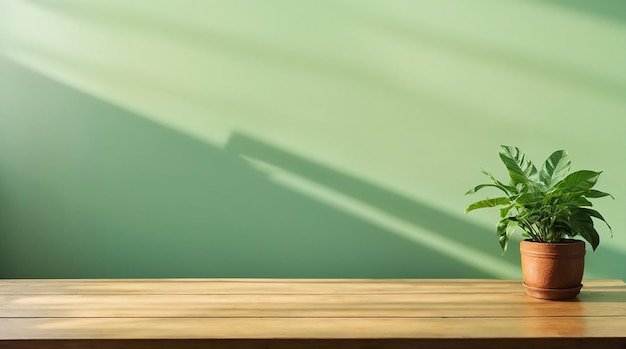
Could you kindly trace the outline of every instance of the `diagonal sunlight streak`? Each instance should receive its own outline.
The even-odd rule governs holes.
[[[551,6],[568,11],[572,11],[585,16],[596,16],[600,19],[613,21],[615,24],[623,26],[626,25],[626,2],[619,0],[591,1],[578,0],[574,1],[546,0],[535,0],[543,6]]]
[[[283,107],[252,98],[245,99],[228,96],[220,97],[217,90],[210,96],[203,87],[169,76],[159,76],[131,69],[126,63],[114,65],[97,61],[85,53],[80,55],[69,45],[56,45],[38,34],[33,37],[16,37],[7,53],[13,60],[58,80],[163,124],[213,144],[224,144],[231,129],[236,126],[257,130],[264,127],[263,123],[254,121],[262,115],[264,120],[291,117],[284,110],[290,99],[285,98]],[[260,61],[272,67],[287,70],[289,75],[314,73],[328,80],[343,80],[373,89],[378,93],[409,101],[416,107],[429,106],[440,113],[485,115],[484,111],[470,111],[468,105],[458,106],[424,86],[408,85],[400,77],[390,76],[389,71],[380,71],[381,66],[357,65],[334,56],[330,59],[318,53],[282,48],[275,46],[264,47],[267,43],[259,44],[248,38],[244,39],[232,36],[215,35],[186,27],[175,30],[175,23],[158,23],[159,18],[150,18],[151,27],[145,27],[134,22],[121,22],[122,29],[132,31],[137,30],[144,40],[165,36],[169,51],[181,50],[187,58],[193,57],[201,65],[201,59],[211,49],[202,46],[208,43],[222,51]],[[83,4],[81,11],[65,13],[50,7],[48,2],[32,2],[15,6],[18,16],[33,18],[24,22],[47,23],[49,28],[61,27],[60,23],[80,22],[86,18],[101,25],[120,25],[120,19],[109,22],[91,12],[84,13],[91,7]],[[237,115],[247,126],[236,125],[230,120],[211,116],[215,112],[228,115]],[[182,36],[191,36],[195,47],[183,46],[177,41]],[[83,23],[82,29],[95,30]],[[355,87],[349,85],[345,90]]]
[[[322,202],[327,205],[391,232],[412,242],[417,243],[437,251],[447,256],[486,272],[497,278],[519,278],[519,267],[500,259],[495,258],[479,251],[468,247],[458,242],[418,227],[413,224],[360,201],[309,180],[296,174],[261,161],[241,155],[246,159],[257,169],[267,173],[270,179],[290,189]]]
[[[386,18],[381,18],[380,14],[373,15],[364,13],[361,20],[370,27],[397,37],[402,37],[409,41],[419,42],[443,50],[457,53],[467,60],[474,60],[478,62],[488,63],[492,69],[497,66],[514,71],[524,71],[528,75],[551,81],[557,81],[567,88],[574,86],[588,93],[592,93],[604,98],[610,98],[616,100],[621,100],[626,92],[626,86],[621,76],[607,76],[561,62],[550,61],[545,57],[533,55],[523,51],[518,52],[478,42],[474,42],[465,38],[461,40],[456,37],[447,37],[439,33],[429,31],[419,27],[411,26]]]
[[[189,81],[209,79],[214,72],[204,73],[199,69],[196,77],[184,78],[163,71],[185,68],[168,66],[169,62],[201,66],[211,47],[202,47],[203,30],[185,25],[175,34],[166,34],[176,28],[171,19],[148,16],[137,24],[121,11],[112,11],[104,18],[88,5],[75,1],[60,1],[62,11],[54,8],[55,1],[39,1],[19,2],[7,2],[21,21],[11,24],[18,30],[28,29],[24,23],[36,22],[53,33],[56,27],[68,26],[65,30],[98,34],[93,40],[107,38],[101,34],[108,29],[110,35],[129,33],[148,50],[156,49],[160,56],[157,62],[145,62],[144,66],[158,68],[162,59],[167,63],[158,71],[152,71],[148,68],[129,65],[127,61],[137,58],[118,57],[124,44],[107,44],[104,48],[110,48],[111,62],[104,56],[97,62],[85,52],[78,51],[81,45],[99,47],[72,33],[67,39],[68,43],[57,43],[40,33],[12,38],[17,40],[11,55],[14,60],[94,95],[214,145],[224,145],[232,129],[245,129],[277,135],[291,142],[303,139],[293,133],[294,129],[277,131],[271,127],[272,123],[297,118],[303,123],[310,119],[333,112],[341,112],[342,119],[357,115],[365,109],[342,105],[326,107],[336,100],[316,91],[323,98],[303,97],[308,91],[292,93],[303,87],[297,84],[316,85],[321,92],[329,86],[341,91],[343,99],[375,100],[372,96],[381,100],[381,110],[391,106],[384,112],[390,112],[399,105],[407,109],[426,111],[424,116],[461,115],[454,123],[461,128],[477,128],[466,120],[475,117],[489,118],[495,121],[502,118],[502,114],[491,111],[482,98],[474,98],[470,92],[481,90],[475,87],[465,93],[456,90],[458,76],[452,74],[447,77],[452,82],[439,87],[442,77],[438,74],[425,80],[426,73],[422,72],[410,79],[405,78],[411,71],[393,72],[393,61],[386,65],[362,60],[351,62],[333,52],[332,60],[319,53],[309,57],[315,46],[288,50],[278,50],[274,41],[254,42],[253,37],[240,36],[216,36],[209,32],[203,32],[211,39],[203,44],[217,42],[218,51],[224,51],[275,66],[287,66],[289,71],[276,70],[264,75],[246,76],[239,86],[226,88]],[[507,54],[499,58],[496,51],[477,48],[467,44],[459,46],[439,34],[426,40],[430,44],[436,43],[448,51],[447,56],[491,57],[485,63],[510,59],[515,55]],[[356,90],[353,85],[342,85],[336,80],[339,75],[355,84],[375,86],[377,90],[348,94],[344,91]],[[273,82],[281,77],[285,78],[284,98],[279,92],[268,97],[258,97],[275,88]],[[322,81],[293,78],[298,73],[311,73],[327,75]],[[47,50],[27,50],[28,39],[32,46],[54,48],[54,52]],[[194,46],[181,44],[178,39],[191,35]],[[64,9],[79,3],[80,10],[64,14]],[[462,78],[471,80],[480,67],[473,66],[472,73]],[[177,56],[163,56],[164,51],[180,51]],[[396,30],[395,36],[402,38],[411,34]],[[346,19],[358,22],[358,17],[351,13]],[[129,53],[142,53],[134,47],[128,47]],[[134,42],[120,35],[117,41]],[[152,43],[165,37],[165,45]],[[240,91],[229,94],[224,92],[230,88]],[[253,74],[266,69],[249,69]],[[303,110],[302,105],[311,106],[311,111]],[[507,98],[501,101],[510,109]],[[394,96],[381,98],[382,93]],[[382,37],[386,43],[392,37]],[[427,69],[431,71],[441,71],[445,69]],[[418,35],[413,39],[425,40]],[[406,83],[408,79],[419,83]],[[546,94],[541,90],[537,90],[537,94]],[[431,125],[439,118],[432,118]],[[458,132],[452,128],[446,132]],[[519,98],[514,92],[511,97]],[[260,90],[254,91],[256,84]],[[454,96],[444,94],[454,92]]]
[[[496,0],[452,0],[416,5],[409,2],[397,7],[379,2],[325,2],[294,5],[283,1],[266,3],[267,11],[252,3],[206,3],[201,11],[190,4],[111,1],[86,3],[79,0],[0,0],[0,54],[23,66],[187,136],[227,151],[233,135],[240,131],[268,141],[312,161],[393,192],[456,213],[466,189],[459,172],[476,165],[476,155],[502,142],[529,143],[537,151],[553,146],[588,149],[588,159],[599,159],[594,153],[614,148],[618,123],[622,126],[624,84],[619,55],[625,51],[613,44],[626,36],[623,29],[553,11],[543,12],[540,5],[517,1],[505,4]],[[445,235],[446,225],[433,218],[430,226],[417,221],[429,215],[410,218],[410,206],[398,200],[352,196],[350,184],[325,182],[261,157],[251,161],[281,184],[410,240],[501,277],[517,276],[517,267],[506,261],[483,254],[477,244],[468,246]],[[529,27],[527,22],[538,18],[559,28]],[[491,8],[495,12],[485,15],[481,8]],[[538,31],[548,37],[536,40]],[[590,145],[579,140],[591,137]]]
[[[232,101],[215,97],[196,97],[189,93],[179,98],[176,95],[181,93],[173,87],[162,84],[162,88],[148,91],[140,89],[146,82],[118,72],[109,71],[104,67],[93,66],[86,62],[73,61],[70,57],[26,45],[13,44],[12,50],[0,53],[4,57],[19,65],[92,96],[135,113],[151,121],[182,133],[202,142],[215,146],[222,147],[231,131],[231,121],[223,117],[224,114],[249,113],[263,114],[263,108],[253,105],[249,102]],[[119,86],[115,94],[111,94],[109,89],[106,85],[95,85],[83,79],[80,73],[85,73],[102,82],[113,78]],[[148,105],[148,101],[162,101],[167,97],[167,103]],[[124,96],[132,95],[135,103],[130,103]],[[169,115],[180,115],[185,114],[185,118],[173,118]],[[71,69],[64,69],[67,65],[71,65]],[[150,86],[159,86],[156,82]]]
[[[79,86],[84,90],[129,109],[210,142],[223,144],[229,132],[235,126],[241,129],[241,125],[233,125],[232,121],[224,121],[217,117],[210,117],[213,111],[209,103],[197,103],[197,99],[205,98],[211,99],[201,86],[190,85],[180,80],[173,80],[174,76],[162,76],[165,80],[155,81],[154,76],[137,74],[134,88],[130,89],[122,75],[133,74],[118,63],[116,67],[119,70],[115,79],[108,78],[95,74],[91,70],[88,75],[72,71],[71,66],[59,66],[58,62],[53,64],[34,53],[19,52],[13,57],[18,60],[27,61],[31,68],[37,68],[49,74],[54,74],[57,79],[63,78],[64,82]],[[411,86],[402,83],[402,78],[392,79],[386,78],[389,71],[372,74],[370,71],[378,66],[365,66],[356,68],[348,62],[344,62],[335,55],[334,60],[321,59],[318,53],[312,60],[306,51],[296,51],[287,54],[283,51],[274,52],[277,47],[262,49],[267,42],[260,44],[248,39],[243,41],[228,36],[216,38],[221,51],[228,50],[234,51],[239,55],[254,55],[256,60],[269,61],[276,65],[291,65],[292,70],[310,70],[332,76],[343,75],[362,84],[376,85],[403,97],[404,101],[419,98],[419,103],[415,107],[429,103],[445,109],[437,113],[488,115],[495,120],[501,116],[496,113],[480,110],[472,103],[461,103],[461,95],[455,98],[454,103],[450,103],[450,97],[436,93],[433,87],[423,83]],[[145,40],[164,35],[171,51],[181,50],[187,56],[200,56],[201,45],[194,48],[184,47],[174,43],[177,36],[192,36],[195,44],[202,44],[199,40],[203,31],[198,30],[194,32],[186,26],[175,36],[166,34],[176,26],[169,20],[164,23],[158,23],[159,18],[149,18],[148,24],[134,24],[126,15],[111,11],[116,16],[112,22],[107,24],[106,19],[89,11],[91,5],[80,4],[81,10],[67,13],[54,8],[54,1],[34,2],[12,6],[21,9],[16,14],[25,18],[22,22],[48,23],[47,27],[52,28],[69,19],[79,22],[87,20],[98,22],[100,26],[113,26],[108,29],[120,29],[114,26],[122,25],[124,29]],[[516,57],[511,54],[505,54],[504,58],[497,56],[497,51],[480,49],[467,44],[454,48],[457,44],[440,35],[427,39],[431,45],[433,41],[455,55],[487,57],[491,61],[502,62]],[[282,117],[289,116],[274,104],[264,105],[264,101],[253,102],[253,98],[237,100],[237,96],[226,98],[227,109],[225,114],[230,115],[236,114],[240,119],[252,109],[276,114]],[[253,106],[242,113],[238,110],[227,112],[235,103],[249,103]],[[250,124],[250,128],[263,127],[262,123],[253,124],[254,118],[246,117],[245,122]],[[169,86],[185,97],[177,99],[175,93],[164,87]],[[540,73],[551,72],[551,67],[543,67]],[[571,68],[562,73],[554,72],[562,76],[573,72]],[[71,52],[75,61],[81,61],[75,52]],[[75,2],[68,2],[62,9],[73,6]],[[95,66],[96,69],[105,70],[106,66]],[[395,36],[408,36],[400,33],[396,30]],[[133,96],[141,90],[145,95]],[[69,17],[54,19],[55,15]],[[454,104],[461,104],[456,108],[449,108]],[[420,42],[426,39],[418,35]],[[87,24],[83,23],[80,26],[89,28]],[[44,41],[32,43],[43,45]],[[33,15],[32,20],[27,20],[29,15]],[[450,85],[446,85],[446,89],[451,90]],[[358,18],[351,14],[349,18]],[[416,92],[421,89],[419,97]],[[290,102],[286,97],[285,104]],[[218,96],[216,104],[221,100]],[[156,99],[161,103],[153,103]],[[139,27],[139,33],[134,32]],[[81,59],[85,63],[85,56]],[[178,115],[174,119],[171,115]]]

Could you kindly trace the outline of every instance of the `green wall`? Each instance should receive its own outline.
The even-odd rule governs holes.
[[[462,195],[472,186],[485,181],[481,168],[506,175],[497,155],[500,144],[518,145],[537,163],[557,149],[568,149],[575,169],[603,170],[597,189],[612,193],[616,199],[597,199],[596,206],[613,227],[614,237],[600,223],[601,248],[588,254],[586,277],[626,279],[626,5],[619,1],[503,1],[499,0],[379,1],[154,1],[0,0],[0,278],[144,277],[329,277],[520,278],[516,244],[502,257],[495,234],[496,211],[464,214],[464,208],[477,198]]]

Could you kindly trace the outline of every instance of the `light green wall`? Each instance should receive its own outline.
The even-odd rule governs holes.
[[[556,149],[568,149],[575,169],[603,170],[597,189],[612,193],[616,199],[597,199],[597,208],[613,226],[614,239],[600,223],[601,247],[588,255],[586,277],[626,279],[626,5],[619,1],[448,0],[426,1],[248,1],[0,0],[0,277],[482,277],[519,278],[519,254],[514,247],[502,258],[494,230],[497,212],[463,213],[465,206],[480,197],[463,196],[467,189],[484,181],[481,168],[505,175],[497,155],[500,144],[518,145],[537,163]]]

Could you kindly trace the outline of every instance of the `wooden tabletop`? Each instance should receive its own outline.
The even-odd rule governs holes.
[[[165,348],[204,348],[209,344],[231,348],[273,348],[386,347],[413,348],[420,344],[429,347],[519,348],[523,346],[571,348],[626,348],[626,284],[618,280],[586,280],[581,294],[573,301],[544,301],[525,295],[521,282],[509,280],[339,279],[78,279],[72,280],[0,280],[0,348]]]

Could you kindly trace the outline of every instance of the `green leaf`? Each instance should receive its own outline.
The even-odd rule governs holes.
[[[575,235],[572,231],[568,217],[559,217],[555,222],[552,227],[551,229],[562,232],[567,235]]]
[[[518,189],[514,186],[510,186],[506,185],[499,181],[489,172],[485,170],[482,170],[482,173],[488,176],[492,181],[495,184],[503,191],[509,196],[516,194],[518,194]]]
[[[500,217],[502,218],[511,217],[512,209],[514,207],[512,204],[511,206],[503,207],[505,208],[500,209]]]
[[[589,206],[589,207],[593,206],[593,204],[583,196],[574,196],[567,201],[562,204],[564,206],[573,206],[577,207],[584,206]]]
[[[556,189],[560,191],[567,192],[581,192],[585,193],[590,191],[590,190],[596,183],[599,176],[601,172],[590,171],[586,170],[583,170],[572,173],[556,184]]]
[[[507,146],[501,145],[502,149],[499,154],[502,161],[507,168],[513,184],[527,184],[530,182],[535,180],[537,176],[537,170],[531,161],[527,160],[524,153],[518,147]]]
[[[517,203],[525,206],[535,204],[540,202],[545,199],[545,197],[544,193],[540,192],[530,192],[532,193],[528,193],[520,195],[516,200]]]
[[[557,183],[561,180],[566,177],[569,172],[570,168],[571,162],[566,151],[564,150],[559,150],[551,154],[549,158],[544,163],[539,174],[541,181],[549,188],[553,187]]]
[[[611,227],[601,214],[595,210],[587,208],[579,208],[579,209],[587,214],[592,217],[594,217],[603,221],[607,226],[611,232],[611,237],[613,236]]]
[[[497,227],[497,233],[502,251],[502,254],[504,254],[508,247],[508,243],[512,234],[513,234],[518,225],[518,222],[507,218],[506,219],[502,219],[499,223]]]
[[[494,187],[502,190],[503,189],[499,186],[495,184],[481,184],[471,189],[464,194],[466,195],[473,194],[477,192],[479,190],[485,187]],[[506,191],[504,192],[507,194],[508,194]]]
[[[599,246],[600,239],[599,235],[595,229],[591,217],[588,213],[581,209],[574,212],[572,214],[569,218],[569,225],[572,229],[574,233],[580,234],[583,238],[589,242],[594,250]]]
[[[598,190],[592,189],[590,190],[584,195],[588,198],[599,198],[609,196],[614,199],[614,198],[611,194],[600,191]]]
[[[497,198],[487,199],[476,202],[468,206],[465,211],[467,213],[473,210],[481,208],[494,207],[504,205],[508,205],[510,202],[509,198],[505,197],[499,197]]]
[[[485,187],[494,187],[499,189],[507,195],[517,194],[517,189],[514,187],[508,186],[504,184],[499,181],[490,173],[482,169],[482,173],[486,175],[491,179],[493,183],[483,184],[478,185],[471,189],[466,192],[465,195],[474,194],[479,190]]]

